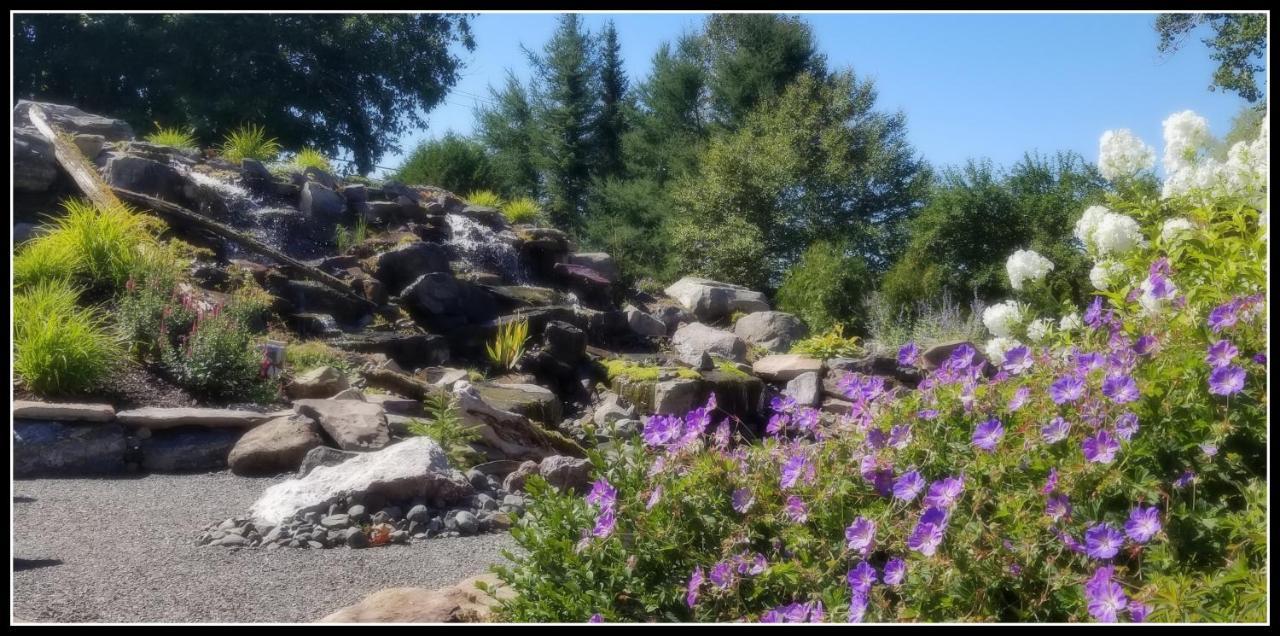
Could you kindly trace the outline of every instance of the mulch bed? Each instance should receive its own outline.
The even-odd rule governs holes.
[[[199,406],[198,402],[185,391],[143,364],[130,360],[109,377],[104,386],[86,395],[71,395],[54,398],[38,396],[19,384],[14,384],[14,398],[20,400],[110,403],[118,410],[138,408],[147,406],[180,407]]]

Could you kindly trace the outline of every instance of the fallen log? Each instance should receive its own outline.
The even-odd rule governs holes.
[[[40,107],[34,105],[29,108],[29,118],[39,133],[53,145],[55,157],[59,164],[72,178],[75,183],[94,204],[104,208],[121,204],[80,150],[71,141],[60,136],[48,120]]]

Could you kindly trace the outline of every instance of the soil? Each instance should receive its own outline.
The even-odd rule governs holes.
[[[52,397],[38,396],[20,384],[14,385],[14,398],[20,400],[109,403],[119,410],[138,408],[148,406],[179,407],[197,406],[199,402],[184,390],[161,376],[156,370],[135,361],[129,360],[110,376],[105,385],[87,394]]]

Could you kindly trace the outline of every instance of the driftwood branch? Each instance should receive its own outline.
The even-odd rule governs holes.
[[[306,264],[228,226],[178,205],[144,194],[108,186],[75,145],[60,137],[38,106],[31,106],[30,117],[37,130],[53,144],[57,161],[90,200],[102,207],[117,205],[123,200],[161,215],[179,219],[233,241],[253,252],[294,268],[302,275],[318,282],[376,311],[377,305],[356,293],[344,281]]]

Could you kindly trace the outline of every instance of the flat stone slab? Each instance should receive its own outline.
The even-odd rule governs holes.
[[[55,421],[108,422],[115,418],[115,409],[109,404],[58,403],[18,400],[13,403],[12,416],[16,419],[25,419]]]
[[[333,400],[305,399],[294,401],[295,410],[299,413],[315,419],[323,430],[335,441],[342,450],[357,451],[379,450],[390,442],[390,431],[384,409],[382,405],[352,400]]]
[[[158,430],[188,426],[195,426],[209,428],[250,428],[271,418],[272,414],[240,410],[204,408],[179,408],[146,407],[138,409],[121,411],[116,414],[116,418],[121,424]]]
[[[812,372],[821,375],[823,369],[823,365],[821,360],[793,354],[779,354],[766,356],[756,361],[753,365],[754,374],[769,381],[778,382],[787,382],[804,373]]]

